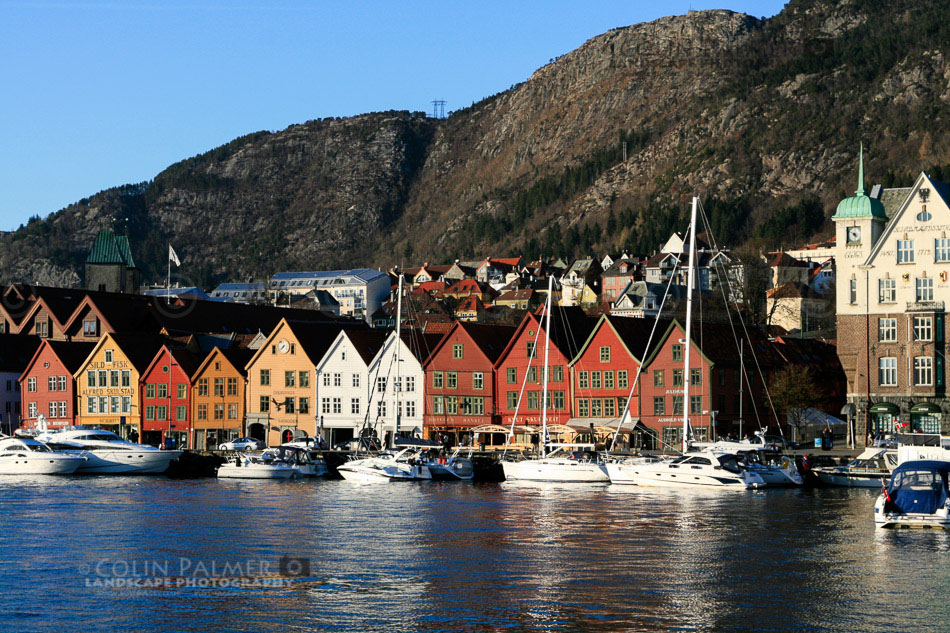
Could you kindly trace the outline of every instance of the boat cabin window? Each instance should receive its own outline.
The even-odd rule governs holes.
[[[729,472],[738,473],[740,471],[737,459],[735,455],[723,455],[717,457],[721,467]]]
[[[939,472],[928,470],[907,470],[894,474],[893,488],[905,488],[925,490],[933,488],[936,484],[943,485],[943,480]]]
[[[712,465],[712,461],[707,458],[701,457],[692,457],[687,461],[692,464],[703,465]]]

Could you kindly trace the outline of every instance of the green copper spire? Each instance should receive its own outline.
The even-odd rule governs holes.
[[[870,197],[865,194],[864,183],[863,152],[863,143],[860,144],[859,155],[858,187],[854,196],[845,199],[840,202],[832,219],[844,219],[873,218],[883,220],[888,220],[883,205],[879,199]]]
[[[860,145],[859,154],[859,165],[858,184],[858,188],[855,192],[856,196],[861,196],[865,195],[864,184],[863,154],[863,141]]]

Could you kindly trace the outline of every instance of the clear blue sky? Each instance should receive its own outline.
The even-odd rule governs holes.
[[[0,65],[4,86],[0,103],[0,231],[13,229],[33,214],[43,216],[107,187],[148,180],[172,163],[256,130],[275,130],[310,119],[392,109],[431,111],[431,100],[445,98],[447,111],[461,108],[528,78],[535,69],[606,30],[694,9],[723,8],[764,16],[777,14],[784,3],[774,0],[668,1],[664,2],[549,0],[367,1],[239,0],[0,0]]]

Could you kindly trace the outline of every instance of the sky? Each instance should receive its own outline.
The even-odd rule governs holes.
[[[446,113],[469,105],[527,79],[534,70],[607,30],[692,10],[722,8],[764,17],[780,12],[784,3],[774,0],[737,0],[644,2],[611,0],[393,0],[387,1],[219,0],[0,0],[0,149],[0,230],[12,230],[34,215],[44,216],[105,188],[149,180],[168,165],[258,130],[277,130],[312,119],[394,109],[432,112],[432,100],[444,98]]]

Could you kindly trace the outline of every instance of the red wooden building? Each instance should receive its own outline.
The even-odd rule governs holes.
[[[532,427],[540,425],[545,339],[543,307],[535,312],[528,313],[517,327],[511,340],[495,364],[495,373],[497,377],[498,402],[497,407],[501,424],[507,427],[512,423],[517,408],[517,425]],[[568,424],[572,415],[569,365],[591,333],[598,320],[587,316],[580,308],[555,306],[552,310],[549,353],[548,424]],[[518,408],[519,396],[522,404]]]
[[[158,445],[170,437],[173,448],[189,448],[194,446],[191,399],[192,395],[192,379],[202,359],[195,354],[182,349],[172,349],[167,344],[162,346],[140,378],[140,399],[142,443]]]
[[[458,440],[461,433],[484,425],[497,425],[500,420],[497,404],[497,389],[494,366],[514,333],[516,327],[456,322],[435,348],[423,365],[426,375],[426,384],[424,425],[430,437],[436,438],[446,433]]]
[[[76,390],[73,376],[95,347],[95,343],[57,341],[48,339],[43,341],[19,378],[22,401],[23,426],[34,429],[40,413],[46,418],[48,429],[61,428],[75,424],[75,416]]]
[[[640,363],[655,349],[672,322],[666,320],[604,316],[600,320],[571,364],[573,415],[569,424],[579,430],[593,429],[598,437],[603,439],[616,429],[634,385]],[[642,376],[630,404],[631,421],[622,431],[635,434],[634,444],[652,448],[653,444],[649,436],[637,422],[640,418],[640,397],[645,376]]]
[[[738,435],[740,380],[744,380],[743,397],[743,436],[776,423],[768,404],[759,367],[767,381],[776,369],[784,365],[784,361],[770,342],[756,330],[749,330],[750,339],[743,343],[745,363],[744,379],[741,373],[738,337],[742,336],[741,328],[734,334],[729,324],[707,322],[694,324],[689,370],[690,392],[689,399],[690,423],[696,440],[704,440],[715,436]],[[655,433],[664,447],[679,449],[682,439],[685,370],[684,366],[685,330],[683,325],[676,321],[667,328],[654,352],[645,362],[646,370],[641,378],[643,389],[639,415],[640,421]]]

